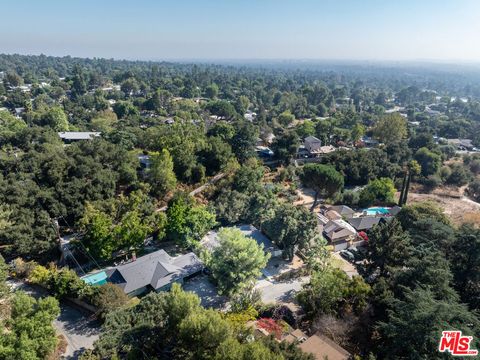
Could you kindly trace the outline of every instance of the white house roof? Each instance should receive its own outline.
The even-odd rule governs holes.
[[[87,140],[100,136],[101,132],[59,132],[58,134],[61,139],[68,140]]]

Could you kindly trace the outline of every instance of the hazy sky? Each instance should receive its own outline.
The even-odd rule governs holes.
[[[480,62],[480,0],[128,0],[0,0],[0,53],[40,54],[139,59],[354,59],[395,60],[464,60]]]

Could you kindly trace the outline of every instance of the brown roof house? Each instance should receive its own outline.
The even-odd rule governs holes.
[[[344,205],[335,205],[333,206],[332,206],[327,210],[331,211],[335,211],[343,217],[347,218],[352,217],[354,216],[355,212],[355,211],[348,206]]]
[[[299,346],[304,352],[313,354],[316,360],[348,360],[352,358],[350,353],[334,342],[326,337],[321,335],[314,335],[299,344]]]
[[[334,251],[338,251],[342,250],[347,249],[357,236],[357,231],[349,223],[342,219],[330,220],[324,227],[323,230],[323,235],[327,238],[334,249]]]

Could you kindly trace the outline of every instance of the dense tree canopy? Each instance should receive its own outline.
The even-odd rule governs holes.
[[[221,293],[232,293],[247,285],[256,279],[261,274],[261,270],[265,267],[269,258],[269,253],[252,238],[247,238],[239,229],[233,228],[222,228],[218,233],[219,246],[212,252],[208,266],[212,272],[212,276],[216,283]]]

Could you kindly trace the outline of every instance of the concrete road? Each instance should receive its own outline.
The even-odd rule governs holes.
[[[100,331],[100,327],[99,323],[90,318],[88,314],[80,310],[68,303],[62,301],[60,304],[60,315],[54,320],[53,325],[58,333],[63,335],[67,342],[67,348],[63,358],[68,359],[77,359],[83,350],[93,348],[93,342],[98,339]],[[18,281],[8,281],[13,290],[22,290],[36,298],[48,296],[47,292],[40,289]]]

